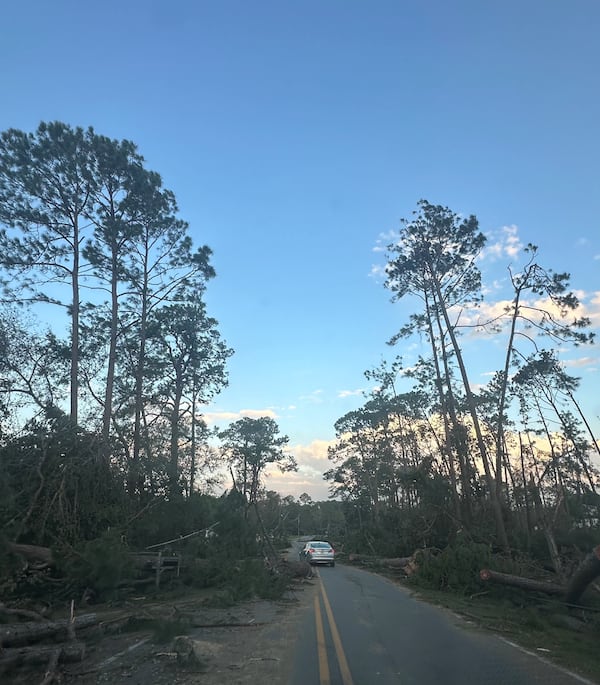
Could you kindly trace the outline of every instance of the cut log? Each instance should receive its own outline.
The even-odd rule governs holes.
[[[577,602],[587,587],[596,577],[600,576],[600,545],[593,549],[591,553],[585,558],[573,575],[569,583],[565,599],[567,604],[572,604]]]
[[[24,558],[29,561],[45,563],[50,566],[54,563],[52,552],[50,548],[34,545],[7,542],[7,546],[10,551]]]
[[[0,615],[15,616],[23,618],[27,618],[36,621],[47,621],[47,618],[43,616],[37,612],[29,610],[16,608],[10,608],[5,606],[4,604],[0,603]]]
[[[363,554],[348,554],[348,561],[351,563],[372,564],[376,566],[386,566],[390,568],[403,570],[408,577],[418,569],[417,559],[417,550],[408,557],[394,557],[381,559],[378,557],[370,556]]]
[[[378,563],[393,568],[403,568],[415,561],[414,560],[413,555],[409,557],[395,558],[386,558],[380,559]]]
[[[29,622],[0,625],[0,645],[5,646],[21,645],[40,640],[52,636],[63,638],[68,637],[71,624],[70,618],[51,622]],[[75,630],[92,626],[98,622],[97,614],[86,614],[75,618],[73,622]]]
[[[513,575],[494,571],[487,569],[480,570],[480,579],[484,581],[491,581],[531,591],[535,591],[553,595],[564,595],[566,591],[566,587],[561,585]]]
[[[58,662],[70,663],[82,661],[85,657],[85,644],[78,642],[59,645],[51,645],[23,647],[3,649],[0,653],[0,671],[5,671],[26,664],[32,665],[37,664],[48,664],[56,651],[59,651]]]

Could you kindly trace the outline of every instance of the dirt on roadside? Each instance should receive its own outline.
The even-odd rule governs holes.
[[[312,604],[316,586],[315,579],[295,584],[282,599],[277,601],[255,600],[224,608],[207,607],[205,595],[190,595],[180,600],[146,602],[141,598],[125,607],[117,609],[98,610],[99,625],[77,637],[86,643],[86,657],[82,663],[60,665],[61,682],[73,685],[169,685],[201,683],[205,685],[246,685],[260,683],[275,685],[288,683],[292,666],[295,646],[302,619]],[[31,671],[15,674],[2,682],[21,685],[43,681],[43,668],[34,675]]]

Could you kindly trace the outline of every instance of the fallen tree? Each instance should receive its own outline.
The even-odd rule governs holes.
[[[369,564],[386,567],[392,569],[402,570],[406,575],[410,575],[415,572],[418,568],[417,556],[418,552],[414,552],[410,557],[381,558],[367,555],[353,554],[348,554],[348,561],[352,563]]]
[[[57,663],[78,662],[82,661],[85,657],[85,645],[80,642],[71,642],[60,645],[50,645],[26,646],[3,649],[0,653],[0,670],[3,671],[16,668],[23,665],[35,665],[48,663],[56,653]]]
[[[567,604],[571,604],[576,603],[591,582],[596,578],[600,576],[600,544],[587,555],[573,575],[567,587],[565,600]]]
[[[493,571],[489,569],[482,569],[479,574],[481,580],[486,582],[491,581],[501,584],[516,587],[527,590],[540,592],[553,595],[564,595],[566,592],[566,587],[562,585],[547,582],[509,574]]]
[[[587,555],[569,581],[568,585],[557,584],[499,572],[488,569],[482,569],[479,574],[482,581],[490,581],[531,591],[535,591],[564,597],[566,604],[575,604],[593,580],[600,576],[600,544]]]
[[[0,643],[3,647],[21,645],[51,637],[67,638],[73,631],[91,626],[98,622],[97,614],[85,614],[71,619],[63,619],[54,621],[34,622],[25,622],[0,625]]]
[[[7,546],[10,551],[15,554],[22,557],[30,562],[36,562],[51,566],[54,564],[54,560],[51,548],[36,545],[24,544],[11,542],[7,542]]]

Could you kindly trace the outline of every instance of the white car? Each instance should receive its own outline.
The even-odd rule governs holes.
[[[324,541],[308,541],[300,553],[300,558],[306,560],[312,565],[321,563],[334,567],[335,565],[335,551],[329,543]]]

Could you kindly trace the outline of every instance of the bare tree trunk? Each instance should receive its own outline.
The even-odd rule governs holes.
[[[520,431],[519,434],[520,458],[522,483],[525,508],[526,510],[526,527],[528,546],[529,547],[532,528],[532,524],[531,507],[529,499],[527,480],[524,461],[524,446],[522,440],[522,435]]]
[[[110,332],[109,351],[107,367],[107,373],[102,424],[102,434],[105,444],[109,441],[111,424],[113,397],[115,376],[117,345],[118,323],[118,290],[117,255],[113,249],[111,256],[111,311]]]
[[[468,472],[465,456],[458,448],[459,446],[453,438],[454,432],[450,425],[449,417],[455,427],[458,423],[455,411],[451,388],[448,384],[448,377],[447,356],[442,356],[448,388],[447,394],[444,391],[438,351],[435,342],[431,312],[428,299],[426,294],[427,322],[431,342],[436,379],[436,386],[442,414],[445,436],[444,451],[447,455],[449,469],[456,515],[459,526],[463,519],[463,513],[458,492],[454,461],[454,449],[458,455],[462,493],[462,500],[466,515],[467,522],[470,523],[472,511]],[[438,317],[436,318],[441,339],[441,325]]]
[[[169,477],[171,494],[175,495],[179,492],[178,488],[179,462],[180,412],[181,400],[183,392],[183,381],[181,377],[181,373],[179,369],[176,370],[175,393],[170,424],[170,460]]]
[[[79,288],[80,240],[78,219],[76,215],[73,225],[73,257],[72,280],[72,300],[71,323],[71,358],[70,381],[70,418],[73,423],[77,425],[78,419],[79,368],[80,297]]]
[[[533,478],[533,474],[530,477],[530,486],[537,514],[537,517],[542,527],[547,544],[552,563],[558,578],[562,580],[564,576],[560,557],[554,536],[551,528],[548,523],[539,493],[539,490]]]
[[[196,455],[197,445],[197,435],[196,437],[197,421],[196,415],[197,407],[197,392],[194,385],[192,400],[191,415],[191,442],[190,446],[191,454],[190,472],[188,492],[188,496],[192,495],[194,491],[194,486],[196,475],[196,469],[197,459]]]
[[[128,490],[130,495],[137,493],[141,495],[142,487],[141,460],[143,396],[143,386],[146,351],[146,340],[148,309],[148,244],[144,256],[144,264],[143,283],[141,291],[141,305],[139,339],[139,345],[135,373],[134,414],[133,452],[128,477]]]
[[[447,332],[450,337],[452,345],[460,371],[468,407],[476,437],[480,455],[483,465],[496,525],[497,532],[500,543],[506,552],[510,552],[509,544],[500,501],[497,495],[497,489],[491,471],[489,458],[470,385],[461,349],[449,318],[449,314],[444,304],[443,296],[441,292],[439,282],[435,280],[436,296],[445,324]]]

